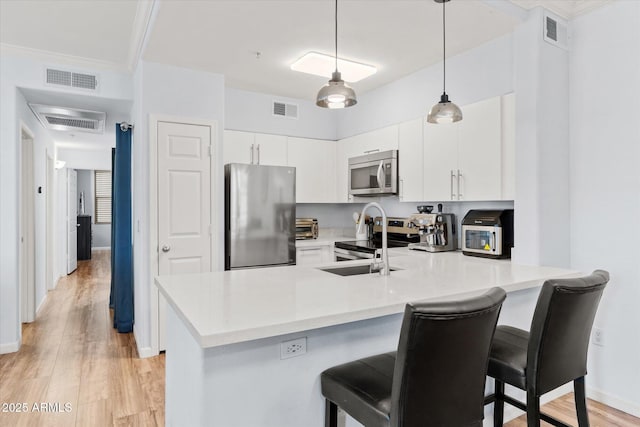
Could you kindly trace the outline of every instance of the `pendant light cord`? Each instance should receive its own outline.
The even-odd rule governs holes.
[[[446,93],[446,30],[445,9],[445,5],[446,1],[442,3],[443,5],[443,93]]]
[[[338,64],[337,66],[338,60],[338,56],[337,58],[338,52],[338,4],[338,0],[335,0],[335,72],[339,71],[338,70]]]

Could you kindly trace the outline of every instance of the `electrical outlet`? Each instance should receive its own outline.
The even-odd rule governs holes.
[[[595,345],[599,346],[603,346],[605,345],[605,341],[604,330],[600,328],[593,328],[592,339],[592,343]]]
[[[300,338],[288,341],[282,342],[280,348],[280,358],[285,359],[302,355],[306,353],[307,347],[307,338],[305,337]]]

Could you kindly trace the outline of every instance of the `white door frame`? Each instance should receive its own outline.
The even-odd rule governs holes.
[[[216,209],[217,205],[218,186],[222,188],[220,183],[215,184],[218,177],[219,162],[216,155],[219,142],[218,133],[218,121],[165,115],[149,114],[149,121],[149,243],[149,250],[150,268],[149,272],[150,318],[151,347],[153,354],[159,354],[159,317],[158,308],[159,292],[155,284],[154,279],[159,273],[158,232],[158,200],[157,196],[158,186],[158,172],[157,168],[158,158],[157,150],[158,142],[157,128],[159,122],[167,122],[191,125],[207,126],[211,128],[211,146],[212,154],[210,158],[211,176],[211,191],[210,195],[211,207],[211,225],[213,231],[211,241],[211,267],[213,272],[219,268],[217,244],[218,240],[217,234],[219,217]]]
[[[20,120],[20,182],[19,186],[20,192],[19,201],[20,240],[19,263],[20,289],[20,314],[21,323],[34,322],[36,313],[35,300],[35,190],[34,144],[35,138],[33,132]]]
[[[55,167],[53,158],[49,152],[47,152],[45,157],[46,169],[46,184],[45,188],[46,204],[46,258],[45,281],[45,290],[51,290],[55,288],[54,271],[54,198],[55,194],[54,189],[54,171]]]

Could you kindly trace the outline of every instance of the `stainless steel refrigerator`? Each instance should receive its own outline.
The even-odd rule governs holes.
[[[295,193],[295,167],[253,165],[232,163],[225,165],[225,270],[245,268],[296,264],[295,238],[295,220],[296,216]]]

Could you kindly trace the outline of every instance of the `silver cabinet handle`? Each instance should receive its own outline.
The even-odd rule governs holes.
[[[254,145],[253,143],[250,147],[250,164],[254,164]]]
[[[259,166],[260,162],[260,144],[257,144],[257,163]]]
[[[164,245],[162,248],[162,251],[166,253],[170,251],[171,249],[172,248],[168,245]]]
[[[384,177],[383,172],[384,162],[382,159],[378,168],[376,177],[377,179],[378,186],[381,190],[382,189],[384,188]]]
[[[400,186],[400,196],[399,196],[401,200],[403,199],[404,195],[404,180],[402,179],[401,178],[399,182]]]
[[[460,191],[460,185],[462,177],[462,175],[459,169],[457,171],[457,186],[458,200],[462,200],[462,195]]]
[[[454,171],[452,170],[450,170],[450,188],[451,200],[456,200],[456,196],[453,189],[453,181],[455,177]]]

